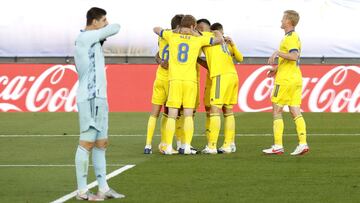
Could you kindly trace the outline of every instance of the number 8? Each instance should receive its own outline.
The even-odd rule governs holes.
[[[182,44],[179,44],[178,51],[178,61],[183,63],[187,61],[188,58],[188,54],[189,48],[188,44],[184,43],[180,43]]]

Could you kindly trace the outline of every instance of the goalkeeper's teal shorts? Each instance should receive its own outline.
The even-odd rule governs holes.
[[[94,98],[83,102],[77,103],[78,111],[79,115],[80,133],[80,140],[84,141],[93,142],[97,140],[106,139],[108,138],[108,105],[107,100],[102,98]]]

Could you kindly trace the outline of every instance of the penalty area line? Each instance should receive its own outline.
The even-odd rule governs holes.
[[[134,165],[126,165],[112,172],[106,176],[106,179],[109,180],[109,179],[114,177],[125,171],[134,167],[136,166]],[[75,197],[78,191],[76,190],[72,192],[51,202],[52,203],[62,203],[71,199]],[[93,181],[93,182],[87,185],[89,190],[90,189],[96,187],[98,185],[97,181]]]

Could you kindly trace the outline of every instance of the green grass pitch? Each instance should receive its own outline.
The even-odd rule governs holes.
[[[126,199],[107,201],[110,202],[267,202],[360,202],[360,114],[324,113],[304,113],[309,135],[308,140],[311,152],[304,156],[294,157],[289,155],[297,144],[294,123],[287,113],[284,119],[286,136],[284,138],[285,154],[277,156],[266,156],[261,153],[262,149],[271,145],[273,140],[271,135],[272,131],[272,119],[270,113],[236,113],[237,145],[237,152],[227,155],[163,156],[156,151],[160,136],[155,136],[153,141],[154,155],[143,155],[148,113],[111,113],[109,135],[128,135],[119,137],[110,137],[110,145],[107,151],[107,164],[135,164],[135,167],[109,180],[110,187],[126,195]],[[3,165],[22,165],[73,164],[78,138],[73,136],[39,137],[28,136],[22,137],[12,137],[3,135],[78,135],[78,122],[76,113],[0,113],[0,202],[49,202],[76,190],[75,167],[3,167]],[[195,133],[201,135],[204,130],[204,114],[200,113],[195,118]],[[200,149],[205,145],[205,136],[195,136],[192,145]],[[95,180],[92,167],[89,167],[89,183]],[[122,166],[108,166],[108,173],[112,172]],[[218,143],[222,145],[222,134]],[[256,136],[242,136],[242,135],[256,134]]]

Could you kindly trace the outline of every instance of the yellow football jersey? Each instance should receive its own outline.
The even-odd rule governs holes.
[[[200,81],[200,64],[197,63],[196,65],[197,75],[197,79],[199,83]],[[199,52],[198,57],[201,57],[202,51],[202,49],[200,49]]]
[[[233,60],[233,56],[234,57],[239,61],[243,61],[243,57],[241,53],[239,52],[235,46],[233,47],[225,43],[218,45],[209,47],[205,47],[203,48],[208,66],[211,78],[216,76],[219,75],[227,73],[233,73],[237,74]]]
[[[198,36],[186,35],[175,33],[170,30],[161,30],[160,36],[166,40],[169,45],[169,51],[170,55],[169,60],[169,80],[184,80],[197,82],[197,73],[196,68],[197,60],[201,47],[212,44],[213,37],[207,36]]]
[[[205,32],[201,32],[202,37],[203,36],[214,37],[214,34],[211,32],[203,31]],[[199,83],[200,81],[200,64],[197,64],[198,78]],[[204,46],[199,52],[198,58],[199,57],[201,57],[201,55],[203,52],[205,56],[204,48]]]
[[[295,61],[289,60],[279,57],[278,64],[278,69],[275,78],[275,83],[278,84],[286,84],[284,85],[293,84],[298,85],[302,84],[302,76],[301,71],[299,65],[299,60]],[[293,51],[298,51],[299,55],[301,52],[301,44],[300,39],[297,33],[293,31],[288,33],[287,33],[281,42],[280,47],[280,52],[287,53],[289,53]]]
[[[159,50],[159,54],[160,58],[164,61],[167,61],[169,58],[169,46],[167,42],[167,41],[160,37],[159,36],[158,42]],[[157,79],[164,80],[168,81],[168,70],[164,68],[163,68],[159,65],[157,69],[156,76]]]

